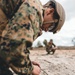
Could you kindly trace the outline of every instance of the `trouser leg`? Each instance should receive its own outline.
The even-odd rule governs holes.
[[[56,49],[52,49],[52,53],[53,51],[52,55],[53,54],[55,53]]]
[[[46,48],[47,55],[48,54],[50,54],[50,52],[49,48]]]

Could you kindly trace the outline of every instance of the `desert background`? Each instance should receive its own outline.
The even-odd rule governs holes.
[[[41,74],[39,75],[75,75],[75,46],[69,46],[71,47],[63,46],[58,46],[58,47],[55,53],[53,54],[55,55],[47,55],[46,50],[45,52],[45,47],[40,47],[34,48],[30,50],[30,57],[32,61],[35,61],[39,63],[41,67]]]

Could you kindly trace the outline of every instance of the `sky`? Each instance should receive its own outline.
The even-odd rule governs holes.
[[[63,26],[59,32],[55,34],[48,32],[44,32],[43,30],[43,34],[39,37],[33,42],[33,46],[36,46],[38,41],[42,42],[41,43],[42,45],[45,38],[48,42],[50,39],[53,39],[54,43],[58,46],[73,46],[74,45],[72,41],[72,40],[75,36],[75,0],[55,0],[58,2],[62,5],[65,11],[66,17],[66,18],[65,22]],[[48,1],[50,0],[40,0],[42,4],[44,4]]]

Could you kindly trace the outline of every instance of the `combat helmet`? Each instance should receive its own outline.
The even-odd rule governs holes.
[[[49,7],[51,3],[53,3],[55,7],[55,9],[59,17],[58,20],[58,23],[57,21],[57,20],[55,20],[57,23],[54,23],[49,29],[50,32],[56,33],[60,30],[63,25],[65,21],[65,12],[61,4],[55,1],[55,0],[51,0],[49,1],[43,6],[46,7],[48,6]]]

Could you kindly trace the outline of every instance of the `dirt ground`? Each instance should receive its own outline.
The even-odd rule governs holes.
[[[31,60],[38,62],[39,62],[39,63],[41,67],[41,74],[39,75],[75,75],[75,50],[56,50],[55,54],[53,55],[47,55],[45,49],[38,49],[40,48],[36,49],[30,50],[31,54],[30,55]]]

